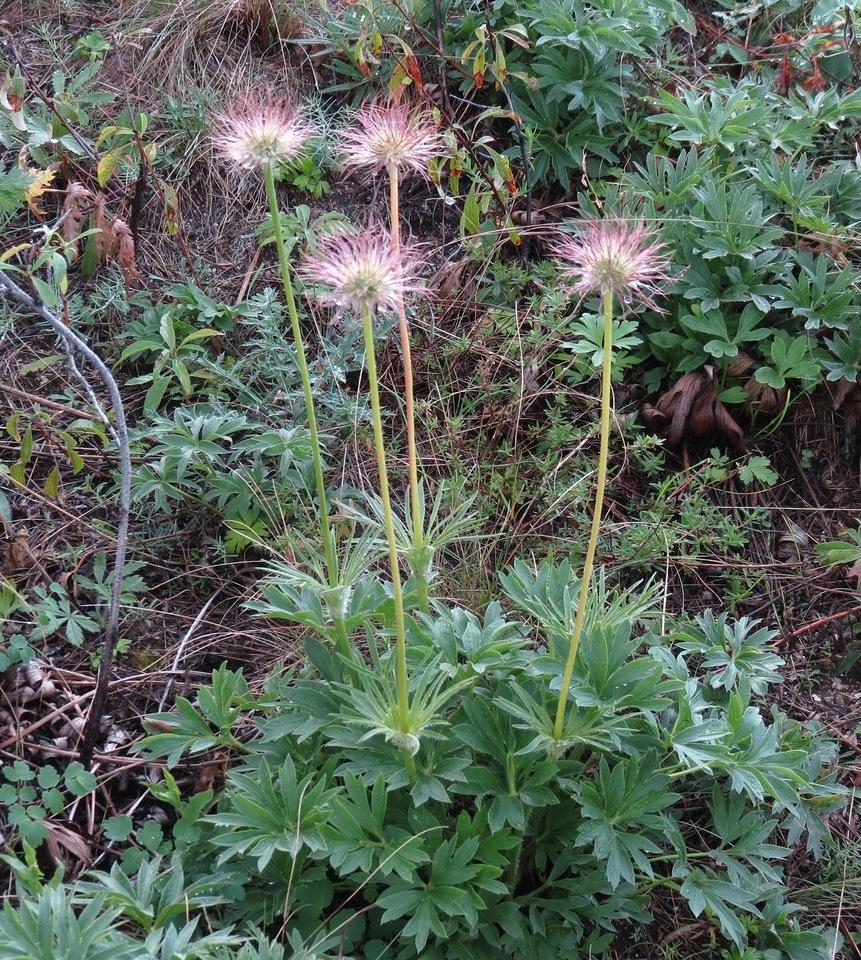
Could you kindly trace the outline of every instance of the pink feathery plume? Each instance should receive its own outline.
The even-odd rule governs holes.
[[[444,153],[444,141],[437,131],[432,115],[428,110],[412,108],[404,103],[376,102],[363,106],[358,112],[353,125],[341,133],[338,151],[345,168],[368,168],[379,170],[395,167],[401,170],[410,170],[426,176],[430,159]]]
[[[257,101],[251,100],[229,111],[216,115],[211,134],[213,144],[218,153],[231,164],[241,170],[259,170],[295,159],[300,155],[306,143],[317,132],[300,111],[287,102],[273,100]]]
[[[335,306],[339,311],[350,310],[359,313],[365,310],[394,313],[407,295],[425,291],[415,279],[415,260],[409,251],[393,249],[389,236],[380,227],[370,227],[358,235],[338,234],[322,239],[316,253],[307,257],[300,268],[300,273],[306,281],[316,287],[314,296],[321,303]]]
[[[562,236],[554,245],[552,253],[562,264],[562,278],[568,282],[569,292],[580,296],[592,293],[611,293],[621,299],[635,298],[656,309],[654,299],[660,292],[660,283],[668,278],[667,271],[671,262],[664,244],[659,242],[654,233],[641,222],[630,223],[622,220],[591,220],[586,222],[580,233]]]

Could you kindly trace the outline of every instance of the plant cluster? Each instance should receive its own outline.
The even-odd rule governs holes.
[[[156,799],[178,811],[167,834],[115,818],[106,829],[139,854],[63,893],[104,921],[91,948],[152,950],[151,935],[188,937],[191,957],[236,956],[204,930],[230,931],[283,924],[293,956],[320,955],[324,943],[341,956],[377,957],[383,949],[403,957],[548,957],[586,948],[601,956],[622,923],[648,921],[650,902],[672,891],[741,950],[755,946],[769,956],[807,957],[824,948],[821,932],[797,926],[797,906],[783,900],[781,864],[800,835],[814,851],[824,841],[822,815],[840,796],[827,771],[833,750],[778,712],[767,715],[756,702],[779,677],[780,660],[768,646],[773,634],[752,622],[708,615],[663,635],[657,628],[654,592],[642,586],[622,594],[598,592],[589,606],[587,641],[581,647],[563,736],[554,737],[553,716],[566,639],[572,628],[577,581],[567,564],[517,565],[502,577],[505,593],[531,620],[508,619],[497,604],[481,616],[434,601],[431,613],[410,620],[411,712],[423,722],[412,743],[401,738],[393,711],[394,651],[375,648],[368,667],[334,658],[327,648],[308,641],[309,669],[273,678],[263,695],[253,698],[240,675],[221,668],[193,703],[180,698],[175,711],[155,716],[145,750],[172,763],[210,748],[232,748],[238,756],[223,790],[181,800],[172,779],[151,789]],[[13,950],[36,949],[42,900],[58,893],[53,883],[28,896],[16,863],[23,903],[0,926]],[[375,622],[376,636],[395,628],[392,614]],[[253,710],[256,734],[249,740],[243,717]]]
[[[345,173],[385,181],[386,216],[362,225],[305,207],[282,211],[278,182],[320,199],[329,192],[319,127],[309,110],[288,97],[237,100],[212,120],[211,143],[229,178],[263,188],[268,218],[257,231],[261,249],[276,253],[279,286],[228,306],[188,281],[153,295],[130,292],[140,277],[133,231],[109,187],[154,174],[159,156],[147,116],[125,113],[99,128],[87,111],[104,103],[86,90],[108,48],[90,33],[74,55],[89,61],[70,81],[54,76],[54,108],[33,106],[18,72],[5,85],[0,143],[20,149],[20,162],[0,170],[0,216],[27,209],[46,223],[0,257],[0,272],[32,285],[39,307],[92,334],[110,285],[75,297],[70,279],[116,263],[126,291],[113,355],[142,408],[129,442],[131,501],[141,520],[199,511],[223,524],[219,549],[250,560],[259,577],[247,615],[294,625],[305,655],[301,666],[276,669],[261,688],[224,662],[196,692],[145,719],[139,761],[155,772],[139,805],[104,820],[97,868],[69,878],[51,862],[70,839],[61,816],[101,787],[86,765],[2,760],[0,799],[12,841],[2,856],[16,890],[0,912],[0,960],[385,960],[531,960],[612,955],[618,935],[639,937],[668,909],[696,920],[728,959],[815,960],[837,953],[840,933],[812,922],[789,890],[795,851],[817,858],[830,843],[829,818],[846,800],[836,772],[837,750],[817,724],[792,720],[772,699],[783,665],[771,629],[749,616],[671,614],[654,580],[623,581],[600,563],[614,419],[613,388],[636,366],[656,398],[642,415],[673,446],[716,433],[739,445],[745,433],[731,408],[746,405],[751,417],[781,418],[794,398],[820,382],[857,383],[860,303],[846,249],[861,208],[861,178],[849,160],[812,160],[825,144],[840,145],[861,108],[857,92],[774,85],[769,77],[669,89],[647,73],[646,61],[667,54],[670,29],[693,30],[692,17],[674,0],[498,3],[485,12],[461,8],[431,29],[433,11],[354,3],[325,22],[344,87],[363,88],[395,44],[388,98],[364,104],[331,142]],[[476,504],[422,463],[410,324],[426,294],[418,251],[402,240],[404,180],[416,174],[458,203],[465,250],[485,257],[501,237],[522,248],[516,200],[551,181],[565,193],[603,172],[599,185],[577,197],[578,220],[565,220],[541,263],[496,262],[473,289],[489,324],[505,328],[523,307],[538,318],[524,341],[569,384],[600,376],[595,474],[580,481],[582,536],[576,565],[564,555],[503,564],[493,600],[461,605],[445,597],[440,575],[447,551],[477,535]],[[727,479],[731,460],[719,450],[675,487],[656,438],[624,426],[634,458],[652,483],[637,529],[611,533],[632,568],[651,567],[672,549],[692,560],[719,537],[725,549],[744,546],[746,534],[707,500],[709,485]],[[0,580],[0,616],[17,630],[0,649],[0,668],[25,683],[38,641],[83,646],[103,630],[111,597],[130,607],[148,587],[135,560],[115,580],[100,550],[76,577],[91,604],[57,581],[22,595],[14,578]],[[122,442],[91,390],[104,429],[14,417],[4,428],[14,462],[1,473],[18,492],[38,478],[41,497],[57,502],[63,476],[83,472],[81,441]],[[398,33],[408,20],[422,43],[440,43],[444,93],[473,98],[486,133],[475,137],[403,88],[425,89],[418,58]],[[332,484],[331,440],[360,416],[368,423],[376,493]],[[382,338],[396,331],[406,469],[403,493],[393,475],[377,357]],[[552,459],[573,435],[563,403],[551,408],[538,449]],[[66,179],[62,212],[50,226],[43,206],[62,181],[60,157],[92,166],[85,184]],[[858,532],[819,547],[823,563],[858,568]],[[778,480],[767,456],[751,455],[737,473],[745,488]],[[167,233],[179,230],[177,192],[159,180]],[[517,476],[497,474],[495,494],[516,496]],[[308,302],[331,320],[323,337],[309,320]],[[571,495],[550,467],[552,497]],[[829,48],[810,46],[819,70]],[[53,452],[46,468],[37,434]]]

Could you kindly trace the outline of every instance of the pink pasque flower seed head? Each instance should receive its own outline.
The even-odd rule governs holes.
[[[299,156],[306,143],[315,133],[315,129],[298,110],[288,103],[271,100],[258,102],[248,102],[230,111],[216,116],[212,132],[212,141],[218,153],[231,164],[242,170],[263,170],[267,167],[290,161]]]
[[[319,288],[315,295],[318,302],[335,306],[340,311],[349,310],[359,314],[364,311],[394,313],[408,294],[424,291],[415,278],[415,261],[408,251],[393,249],[389,236],[381,229],[372,227],[357,235],[337,234],[321,240],[316,254],[306,258],[299,271],[305,280]]]
[[[341,133],[338,151],[345,167],[383,170],[391,167],[417,172],[426,177],[430,159],[444,153],[444,143],[429,111],[413,108],[404,103],[377,102],[363,106],[358,112],[353,126]]]
[[[570,292],[577,295],[593,293],[611,293],[621,299],[636,298],[655,308],[654,297],[660,293],[659,284],[668,278],[667,272],[670,262],[665,245],[657,241],[655,234],[640,222],[629,223],[621,220],[589,220],[578,235],[565,235],[554,244],[553,254],[562,263],[562,276],[568,283]]]

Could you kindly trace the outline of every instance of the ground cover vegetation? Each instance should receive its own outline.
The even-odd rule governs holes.
[[[13,0],[0,21],[0,527],[4,540],[0,592],[0,960],[460,960],[659,957],[734,960],[834,960],[861,952],[861,849],[855,791],[861,777],[859,447],[861,144],[857,5],[820,1],[557,0],[293,2],[289,0]]]

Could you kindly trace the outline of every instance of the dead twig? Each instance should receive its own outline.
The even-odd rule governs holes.
[[[9,385],[0,383],[0,391],[9,395],[22,399],[27,400],[35,405],[40,405],[52,410],[63,413],[76,418],[91,420],[98,420],[99,417],[91,413],[85,412],[16,388]]]
[[[131,492],[131,462],[129,438],[123,402],[118,385],[110,369],[96,352],[81,337],[41,303],[32,297],[4,273],[0,271],[0,291],[10,299],[19,303],[48,323],[61,340],[67,350],[73,369],[94,409],[117,445],[120,463],[120,497],[112,588],[98,678],[81,745],[80,760],[85,767],[89,767],[105,708],[113,655],[118,633],[121,591],[128,541]],[[74,355],[79,355],[96,370],[109,395],[115,419],[113,424],[102,408],[88,379],[77,366]]]
[[[790,633],[784,635],[774,641],[774,646],[778,646],[790,640],[794,639],[828,623],[843,619],[861,613],[861,606],[856,606],[847,610],[841,611],[818,619],[801,627]]]

